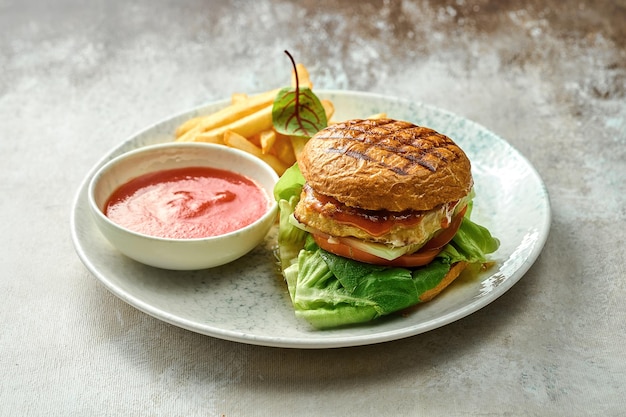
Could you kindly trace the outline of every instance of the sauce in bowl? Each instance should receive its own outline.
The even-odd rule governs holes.
[[[135,232],[157,237],[181,239],[202,238],[223,235],[243,228],[260,218],[268,211],[269,203],[268,197],[261,187],[248,177],[226,170],[207,167],[187,167],[160,171],[143,175],[124,184],[114,191],[105,204],[104,214],[117,224]]]

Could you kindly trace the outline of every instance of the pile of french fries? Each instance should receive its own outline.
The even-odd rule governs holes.
[[[175,131],[177,141],[194,141],[221,144],[239,149],[249,153],[263,160],[269,165],[280,175],[295,162],[304,144],[304,140],[301,138],[282,135],[273,129],[272,114],[273,102],[279,90],[275,89],[252,96],[242,93],[234,93],[231,98],[231,104],[215,113],[190,119],[179,126]],[[313,88],[308,71],[304,65],[297,64],[296,69],[300,86]],[[332,102],[328,100],[321,100],[329,121],[335,111]],[[291,84],[295,87],[295,74],[292,74]]]
[[[296,161],[306,142],[305,138],[284,135],[279,133],[273,128],[272,113],[273,102],[280,88],[266,92],[251,96],[244,93],[236,93],[232,95],[230,105],[214,113],[190,119],[179,126],[175,131],[176,141],[191,141],[221,144],[242,150],[259,158],[268,164],[280,175]],[[302,64],[297,64],[296,69],[299,85],[313,89],[313,85],[306,67]],[[330,125],[335,110],[333,103],[329,100],[322,99],[321,102]],[[291,85],[295,87],[296,74],[292,72]],[[385,117],[382,113],[369,118]]]

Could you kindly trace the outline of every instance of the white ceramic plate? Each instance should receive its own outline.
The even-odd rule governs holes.
[[[493,255],[498,264],[474,279],[457,281],[437,298],[416,308],[407,316],[390,316],[366,325],[323,331],[314,330],[305,322],[295,318],[286,287],[277,271],[272,250],[275,243],[275,230],[270,233],[263,244],[241,259],[222,267],[190,272],[176,272],[148,267],[123,256],[113,248],[97,230],[88,209],[87,188],[89,180],[98,167],[121,153],[143,146],[172,140],[175,127],[190,117],[214,111],[224,106],[226,101],[211,104],[162,121],[125,141],[102,158],[85,178],[76,195],[71,218],[71,231],[77,253],[88,269],[114,294],[137,309],[171,324],[196,332],[218,338],[259,345],[300,348],[327,348],[372,344],[412,336],[443,326],[477,311],[502,295],[522,277],[538,257],[548,235],[551,217],[548,194],[540,176],[526,159],[505,141],[479,125],[440,109],[385,96],[345,91],[319,91],[318,96],[332,100],[336,108],[335,120],[363,117],[384,111],[392,118],[402,119],[433,128],[453,138],[465,151],[472,162],[476,194],[472,218],[489,229],[502,242],[499,250]]]

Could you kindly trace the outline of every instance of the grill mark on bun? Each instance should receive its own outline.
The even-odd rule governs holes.
[[[325,134],[318,134],[317,139],[343,144],[341,147],[329,147],[326,152],[335,153],[340,153],[353,158],[373,162],[400,175],[408,175],[413,166],[418,165],[432,172],[436,171],[439,162],[448,163],[454,160],[459,156],[449,149],[452,145],[456,146],[449,138],[428,128],[421,127],[405,122],[394,121],[385,119],[363,121],[372,123],[353,124],[345,123],[340,130],[332,130]],[[381,153],[389,157],[403,158],[404,163],[399,165],[397,161],[392,165],[384,163]],[[371,157],[370,153],[377,153],[376,158]]]
[[[370,162],[375,162],[382,167],[390,170],[400,175],[408,175],[408,171],[399,167],[386,164],[380,161],[377,161],[366,154],[362,152],[353,150],[349,150],[344,148],[331,148],[326,149],[326,152],[331,153],[339,153],[353,158],[362,160]]]
[[[365,154],[361,152],[356,151],[352,151],[344,148],[337,148],[331,147],[326,150],[326,152],[331,153],[338,153],[355,158],[356,159],[360,159],[368,161],[374,161],[374,160]]]

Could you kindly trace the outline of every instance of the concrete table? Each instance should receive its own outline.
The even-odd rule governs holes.
[[[626,254],[626,5],[625,1],[488,0],[319,2],[274,0],[220,2],[216,1],[4,1],[0,1],[0,210],[2,245],[0,256],[0,416],[123,415],[146,416],[342,415],[535,416],[622,415],[626,409]],[[502,297],[470,316],[430,332],[387,343],[342,349],[304,350],[256,346],[208,337],[162,322],[131,307],[105,289],[87,270],[75,253],[70,236],[69,219],[73,196],[88,171],[106,152],[137,131],[177,112],[239,92],[256,92],[284,85],[285,48],[309,67],[316,88],[367,91],[432,104],[477,122],[509,141],[537,168],[549,191],[553,212],[552,227],[544,251],[528,273]]]

